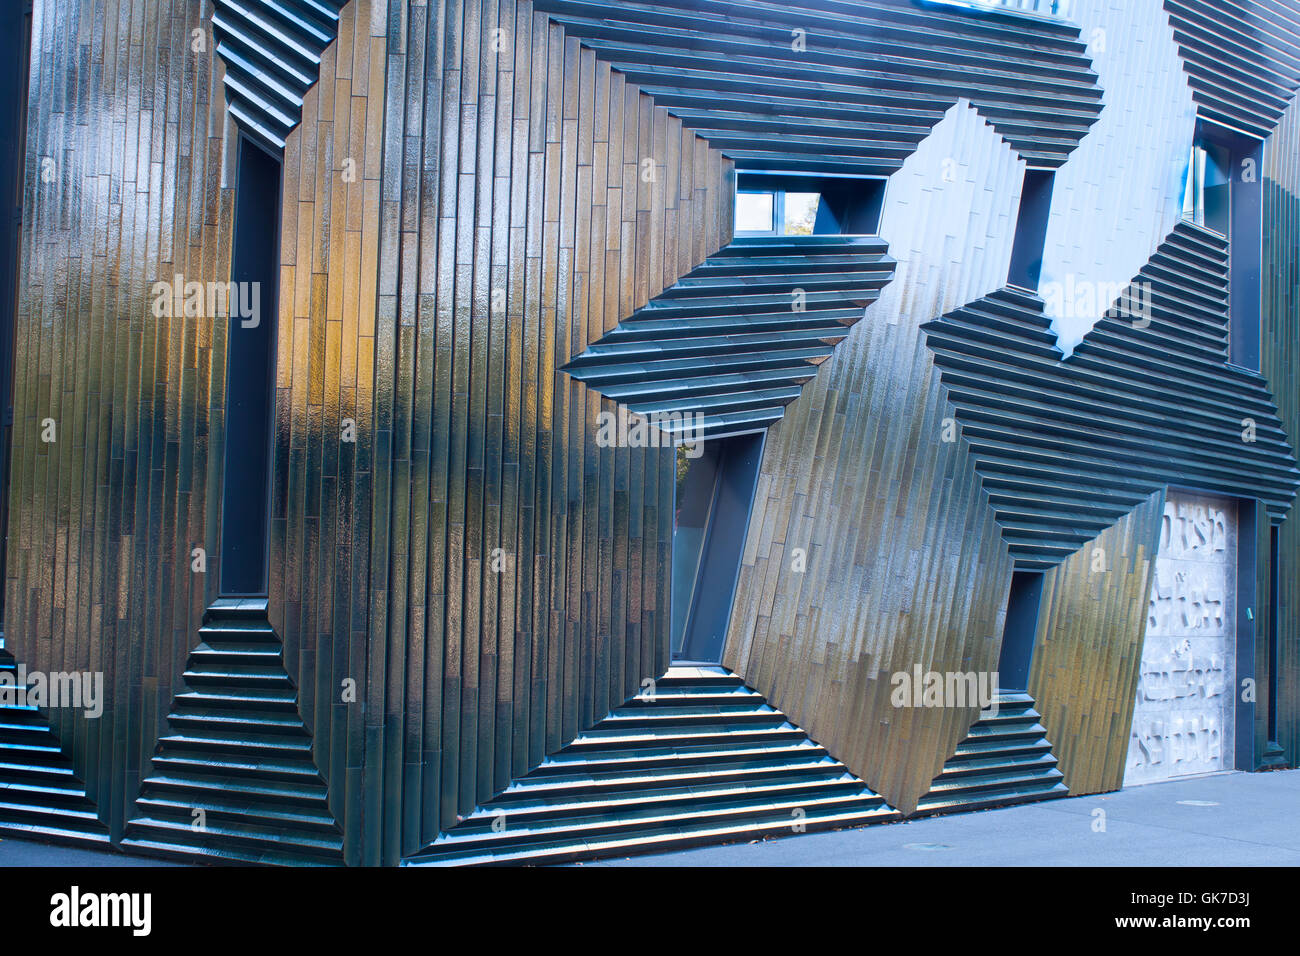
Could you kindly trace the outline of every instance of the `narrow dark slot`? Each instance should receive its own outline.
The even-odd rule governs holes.
[[[1251,371],[1260,371],[1261,285],[1263,253],[1263,148],[1259,143],[1245,144],[1235,152],[1230,185],[1223,190],[1229,197],[1223,216],[1229,222],[1230,286],[1230,327],[1229,334],[1230,362]]]
[[[998,669],[1000,689],[1026,691],[1031,662],[1044,583],[1042,572],[1015,571],[1012,577]]]
[[[1037,291],[1041,276],[1044,247],[1051,206],[1054,172],[1050,170],[1027,169],[1025,173],[1012,253],[1008,274],[1008,284],[1032,291]]]
[[[246,138],[240,138],[232,251],[224,477],[222,508],[220,578],[223,595],[256,595],[266,593],[269,528],[271,451],[273,438],[275,329],[277,305],[278,249],[281,166],[279,161]]]
[[[1268,609],[1269,616],[1268,649],[1268,679],[1267,741],[1277,741],[1278,725],[1277,701],[1279,686],[1279,626],[1280,552],[1279,527],[1273,526],[1270,530],[1269,600]]]
[[[763,434],[748,435],[704,441],[700,458],[683,460],[684,469],[678,481],[672,557],[672,596],[673,650],[675,658],[701,662],[717,662],[721,659],[762,454]]]

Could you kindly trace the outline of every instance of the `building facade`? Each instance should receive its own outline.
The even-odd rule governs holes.
[[[13,407],[4,431],[4,642],[0,662],[0,831],[214,861],[362,865],[546,862],[844,826],[1116,789],[1184,774],[1300,763],[1300,641],[1297,431],[1300,427],[1300,3],[1284,0],[302,0],[35,0],[3,14],[4,208],[17,211],[0,242],[3,371]]]

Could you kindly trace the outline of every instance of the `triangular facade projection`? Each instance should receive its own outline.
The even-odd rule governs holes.
[[[342,833],[328,806],[327,789],[312,757],[312,740],[298,712],[296,690],[284,667],[280,641],[266,620],[265,601],[222,600],[208,610],[201,632],[202,642],[191,654],[183,677],[188,690],[176,696],[168,721],[170,733],[162,737],[152,763],[152,773],[144,782],[123,845],[140,850],[229,861],[281,864],[342,864]]]
[[[895,266],[880,238],[826,235],[735,240],[584,351],[564,368],[570,375],[641,416],[696,415],[704,439],[761,431],[780,419],[788,405],[890,281]]]
[[[463,865],[501,863],[546,863],[752,839],[898,820],[898,813],[756,692],[723,667],[675,666],[654,683],[653,692],[636,696],[406,862],[417,865]]]
[[[887,176],[896,171],[959,98],[967,99],[1028,162],[1049,168],[1062,165],[1102,110],[1102,93],[1077,26],[1063,20],[1022,16],[1010,11],[887,0],[868,4],[711,0],[662,0],[594,6],[582,0],[537,0],[533,5],[633,82],[744,170],[823,172],[845,175]]]
[[[931,790],[919,800],[916,813],[920,814],[979,809],[1069,795],[1031,696],[1022,692],[1001,692],[996,697],[997,711],[982,714],[933,783]]]
[[[1300,23],[1293,19],[1294,14],[1275,0],[1165,0],[1165,5],[1201,118],[1260,139],[1267,137],[1279,121],[1300,84]]]
[[[1193,485],[1212,493],[1260,498],[1273,518],[1285,516],[1300,485],[1300,472],[1266,382],[1258,373],[1227,364],[1227,245],[1221,235],[1181,222],[1130,286],[1128,312],[1111,311],[1090,332],[1069,360],[1061,362],[1040,297],[1012,289],[1002,290],[922,326],[1010,548],[1020,568],[1050,568],[1117,521],[1155,491],[1169,484]]]
[[[71,762],[63,753],[58,739],[40,710],[19,696],[17,682],[21,671],[13,656],[6,651],[0,636],[0,672],[9,675],[15,683],[6,684],[0,697],[0,834],[75,842],[108,843],[109,835]]]
[[[230,111],[243,130],[274,150],[283,150],[288,134],[300,124],[304,95],[317,83],[322,52],[337,37],[340,12],[346,0],[215,0],[216,9],[211,21],[217,38],[217,52],[226,68],[224,82]]]

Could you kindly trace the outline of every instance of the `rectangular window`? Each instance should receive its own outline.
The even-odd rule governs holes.
[[[737,237],[770,236],[845,235],[875,235],[878,229],[886,180],[873,177],[838,177],[798,174],[742,173],[737,176],[734,232]]]
[[[736,196],[735,229],[736,234],[760,234],[769,235],[776,233],[776,195],[772,192],[750,192],[738,191]]]
[[[1049,220],[1055,173],[1051,170],[1027,169],[1024,176],[1021,199],[1008,274],[1008,284],[1035,293],[1039,287],[1046,234]]]
[[[274,396],[281,163],[246,137],[240,137],[233,233],[227,372],[225,454],[221,527],[220,591],[226,595],[261,595],[267,592],[267,548],[269,536],[270,490],[274,409]]]
[[[702,441],[702,454],[694,458],[687,456],[685,446],[679,446],[672,552],[671,581],[672,648],[674,659],[716,663],[721,659],[761,458],[764,435],[760,433]]]
[[[1261,367],[1261,281],[1263,257],[1263,219],[1262,144],[1253,141],[1234,150],[1228,170],[1231,185],[1222,187],[1228,209],[1225,217],[1230,222],[1229,243],[1230,299],[1229,359],[1232,364],[1251,371],[1259,371]]]
[[[1188,160],[1183,199],[1183,220],[1229,239],[1229,363],[1254,372],[1260,370],[1260,306],[1263,241],[1262,145],[1256,141],[1206,122],[1200,125]]]
[[[1193,224],[1227,236],[1229,232],[1230,199],[1229,154],[1226,148],[1199,138],[1189,156],[1183,199],[1183,218]]]
[[[1042,572],[1014,571],[1012,578],[998,668],[1000,690],[1026,691],[1036,633],[1044,581]]]

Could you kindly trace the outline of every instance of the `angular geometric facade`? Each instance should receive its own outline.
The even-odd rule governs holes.
[[[801,236],[778,242],[765,238],[737,239],[563,366],[570,376],[643,417],[698,416],[700,437],[705,440],[767,429],[812,376],[891,279],[893,265],[882,242],[869,237]],[[803,308],[795,312],[790,305],[801,295]]]
[[[1284,517],[1300,485],[1300,470],[1263,377],[1228,363],[1228,251],[1223,237],[1180,223],[1133,283],[1150,289],[1150,322],[1141,328],[1113,313],[1096,324],[1068,362],[1060,362],[1039,302],[1013,290],[1002,290],[926,325],[927,343],[934,353],[1012,553],[1021,567],[1050,567],[1074,552],[1160,486],[1185,485],[1260,501],[1271,516]],[[1254,441],[1242,441],[1243,422],[1254,422]]]
[[[5,431],[5,597],[0,657],[0,835],[37,834],[189,859],[290,864],[537,863],[803,832],[1123,787],[1137,701],[1158,700],[1161,681],[1192,681],[1213,707],[1140,731],[1157,775],[1217,760],[1241,769],[1300,762],[1300,614],[1295,607],[1300,379],[1295,372],[1300,244],[1300,5],[1293,0],[1016,2],[997,0],[428,0],[109,0],[104,10],[40,0],[7,31],[2,199],[22,214],[0,247],[0,369],[12,391],[12,428]],[[1217,634],[1211,659],[1192,660],[1172,637]],[[1142,654],[1152,620],[1161,625],[1161,657]]]

